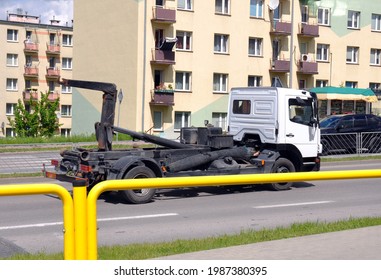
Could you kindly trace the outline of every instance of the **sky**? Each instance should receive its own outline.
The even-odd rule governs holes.
[[[7,12],[12,13],[17,13],[17,9],[22,9],[24,14],[26,13],[32,16],[40,16],[41,22],[43,24],[48,24],[53,17],[54,16],[56,20],[60,20],[60,25],[65,25],[67,21],[69,24],[73,18],[73,0],[0,0],[0,20],[7,20]]]

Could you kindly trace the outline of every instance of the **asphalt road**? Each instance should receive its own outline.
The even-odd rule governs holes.
[[[166,241],[178,239],[188,239],[232,233],[237,233],[244,229],[256,229],[267,228],[307,221],[332,221],[354,217],[381,216],[381,179],[363,179],[357,180],[319,181],[298,183],[291,191],[274,192],[262,187],[238,189],[206,188],[183,190],[162,191],[153,203],[141,205],[126,205],[115,192],[104,194],[98,201],[98,237],[99,245],[106,245]],[[0,197],[0,241],[28,252],[60,252],[63,248],[62,219],[62,205],[57,197],[49,195],[39,195],[35,196]],[[378,169],[381,161],[364,161],[327,164],[323,164],[322,170]],[[51,182],[55,181],[39,178],[27,178],[21,179],[1,180],[1,184]]]

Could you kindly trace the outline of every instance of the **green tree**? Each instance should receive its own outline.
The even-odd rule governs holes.
[[[8,117],[9,124],[14,130],[17,137],[50,137],[54,135],[60,126],[56,113],[59,109],[59,98],[53,101],[49,101],[49,93],[42,93],[41,91],[41,96],[40,100],[29,99],[30,108],[30,112],[26,109],[24,103],[19,99],[14,112],[14,118]]]

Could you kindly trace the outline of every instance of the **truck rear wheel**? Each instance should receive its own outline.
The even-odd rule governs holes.
[[[120,192],[125,200],[129,203],[136,204],[141,204],[151,202],[155,194],[156,190],[157,189],[153,189],[145,188],[147,189],[126,190],[120,191]],[[152,178],[156,178],[155,174],[152,170],[145,166],[137,166],[128,171],[123,177],[123,179],[133,179]]]
[[[282,173],[295,172],[295,168],[292,162],[289,160],[285,158],[280,158],[278,159],[277,159],[272,168],[271,172],[274,173]],[[271,185],[272,189],[277,191],[290,189],[293,184],[292,182],[281,182],[277,183],[272,183]]]

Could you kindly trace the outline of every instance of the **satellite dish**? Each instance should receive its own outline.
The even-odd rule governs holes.
[[[268,5],[270,10],[274,10],[278,8],[279,4],[279,0],[270,0]]]

